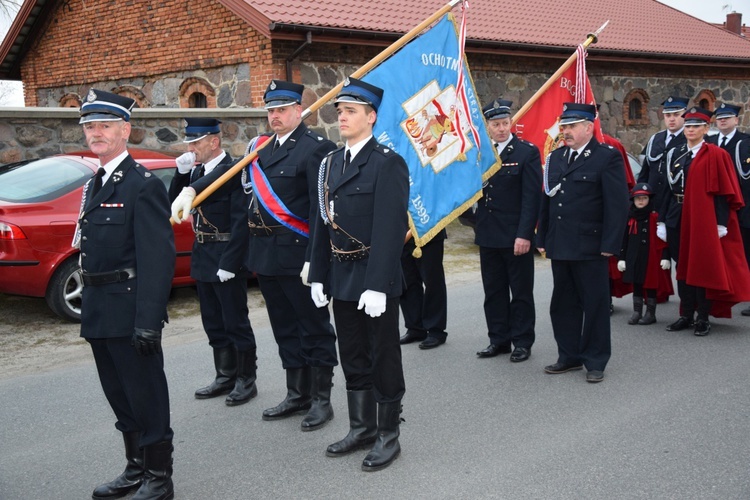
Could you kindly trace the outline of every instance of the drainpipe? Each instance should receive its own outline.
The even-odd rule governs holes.
[[[286,80],[290,82],[292,81],[292,62],[306,47],[312,43],[312,32],[308,31],[306,34],[306,39],[291,55],[287,57],[286,62]]]

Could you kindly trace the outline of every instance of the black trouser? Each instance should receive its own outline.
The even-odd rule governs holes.
[[[259,286],[266,303],[266,307],[282,363],[283,369],[294,369],[309,366],[334,366],[338,364],[335,345],[336,335],[330,321],[330,314],[327,307],[316,308],[311,298],[310,288],[304,285],[299,276],[271,276],[257,275]]]
[[[341,364],[346,380],[346,388],[350,391],[374,390],[375,399],[379,404],[400,401],[405,393],[405,387],[399,338],[399,298],[387,298],[386,310],[381,316],[373,318],[357,308],[358,303],[333,299],[333,309],[338,337]]]
[[[491,345],[510,346],[511,342],[516,347],[530,348],[535,340],[535,306],[533,293],[534,283],[534,255],[532,251],[515,257],[513,248],[499,248],[480,247],[480,261],[482,280],[484,291],[484,311]]]
[[[447,292],[443,265],[444,247],[445,238],[431,240],[421,248],[422,256],[418,258],[413,257],[412,253],[416,246],[411,239],[404,247],[401,260],[406,286],[400,299],[400,304],[405,323],[407,329],[423,331],[435,338],[445,339],[447,335],[445,331],[447,323]]]
[[[648,298],[657,298],[657,289],[648,289],[644,288],[642,284],[633,283],[633,297],[644,297],[644,293]]]
[[[234,346],[240,351],[245,351],[256,348],[256,340],[248,317],[247,296],[247,282],[244,274],[223,282],[208,282],[200,281],[196,282],[200,305],[202,323],[212,348],[223,348]]]
[[[142,447],[173,439],[173,432],[170,426],[170,412],[168,387],[163,367],[164,361],[163,354],[140,356],[131,344],[131,336],[105,339],[87,339],[91,346],[103,391],[117,419],[115,426],[121,432],[141,432],[139,445]]]
[[[550,307],[550,314],[555,339],[558,345],[558,361],[570,365],[582,363],[589,370],[604,370],[611,355],[611,332],[610,328],[608,259],[602,256],[601,259],[576,261],[552,260],[552,267],[554,284]]]

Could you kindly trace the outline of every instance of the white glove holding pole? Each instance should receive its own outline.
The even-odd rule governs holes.
[[[661,223],[657,223],[656,233],[658,238],[665,242],[667,241],[667,235],[666,228],[665,224],[660,222]]]
[[[724,238],[722,237],[726,236],[728,231],[726,226],[721,225],[717,225],[718,233],[719,238]]]
[[[370,290],[366,290],[360,297],[358,305],[358,310],[362,310],[364,308],[365,313],[374,318],[378,317],[384,313],[386,309],[386,293]]]
[[[311,286],[308,280],[310,263],[308,262],[304,262],[303,267],[300,273],[300,277],[302,281],[302,283],[306,286]]]
[[[188,218],[192,209],[192,205],[193,201],[196,196],[196,191],[191,187],[185,187],[175,199],[172,203],[171,208],[171,216],[177,225]]]
[[[322,283],[313,282],[310,286],[311,286],[311,297],[316,307],[321,308],[326,306],[329,302],[324,292]]]
[[[669,270],[671,267],[671,263],[669,259],[664,259],[660,261],[660,265],[661,269],[665,270]]]
[[[196,158],[194,152],[187,152],[175,159],[176,163],[177,169],[180,174],[185,174],[189,173],[192,168],[195,164]]]
[[[625,272],[626,270],[626,262],[622,260],[619,260],[617,263],[617,268],[619,272]]]
[[[216,273],[222,283],[227,281],[235,277],[234,273],[219,269]]]

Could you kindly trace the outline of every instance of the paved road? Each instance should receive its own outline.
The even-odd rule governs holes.
[[[373,474],[358,469],[365,452],[338,459],[324,457],[325,445],[341,438],[348,430],[343,376],[337,369],[333,394],[336,417],[326,428],[310,433],[299,432],[300,416],[277,422],[261,421],[262,410],[279,402],[284,393],[284,378],[269,328],[256,329],[259,342],[259,396],[246,406],[228,408],[221,400],[197,401],[192,396],[194,389],[208,381],[210,357],[204,341],[168,347],[166,358],[175,433],[175,475],[177,499],[316,498],[358,498],[657,499],[750,499],[750,319],[738,315],[732,320],[717,320],[710,336],[700,339],[689,333],[668,333],[663,326],[677,314],[675,300],[657,309],[658,324],[647,327],[627,326],[630,298],[616,300],[617,311],[613,317],[613,356],[602,384],[586,384],[583,371],[554,376],[543,374],[542,367],[557,360],[548,314],[551,276],[547,263],[540,261],[537,272],[538,339],[529,362],[512,365],[505,356],[481,361],[473,354],[487,344],[481,307],[482,295],[479,283],[454,286],[449,291],[449,343],[434,351],[420,351],[414,344],[403,348],[407,384],[402,427],[402,455],[390,468]],[[113,478],[123,467],[121,441],[113,426],[113,418],[101,391],[92,362],[45,373],[0,380],[0,499],[86,499],[98,483]]]

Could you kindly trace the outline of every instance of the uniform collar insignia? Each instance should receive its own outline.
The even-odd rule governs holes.
[[[123,176],[123,172],[120,170],[118,170],[113,173],[113,182],[116,183],[122,180]]]
[[[587,157],[591,154],[591,150],[587,149],[583,151],[583,153],[585,157]]]

